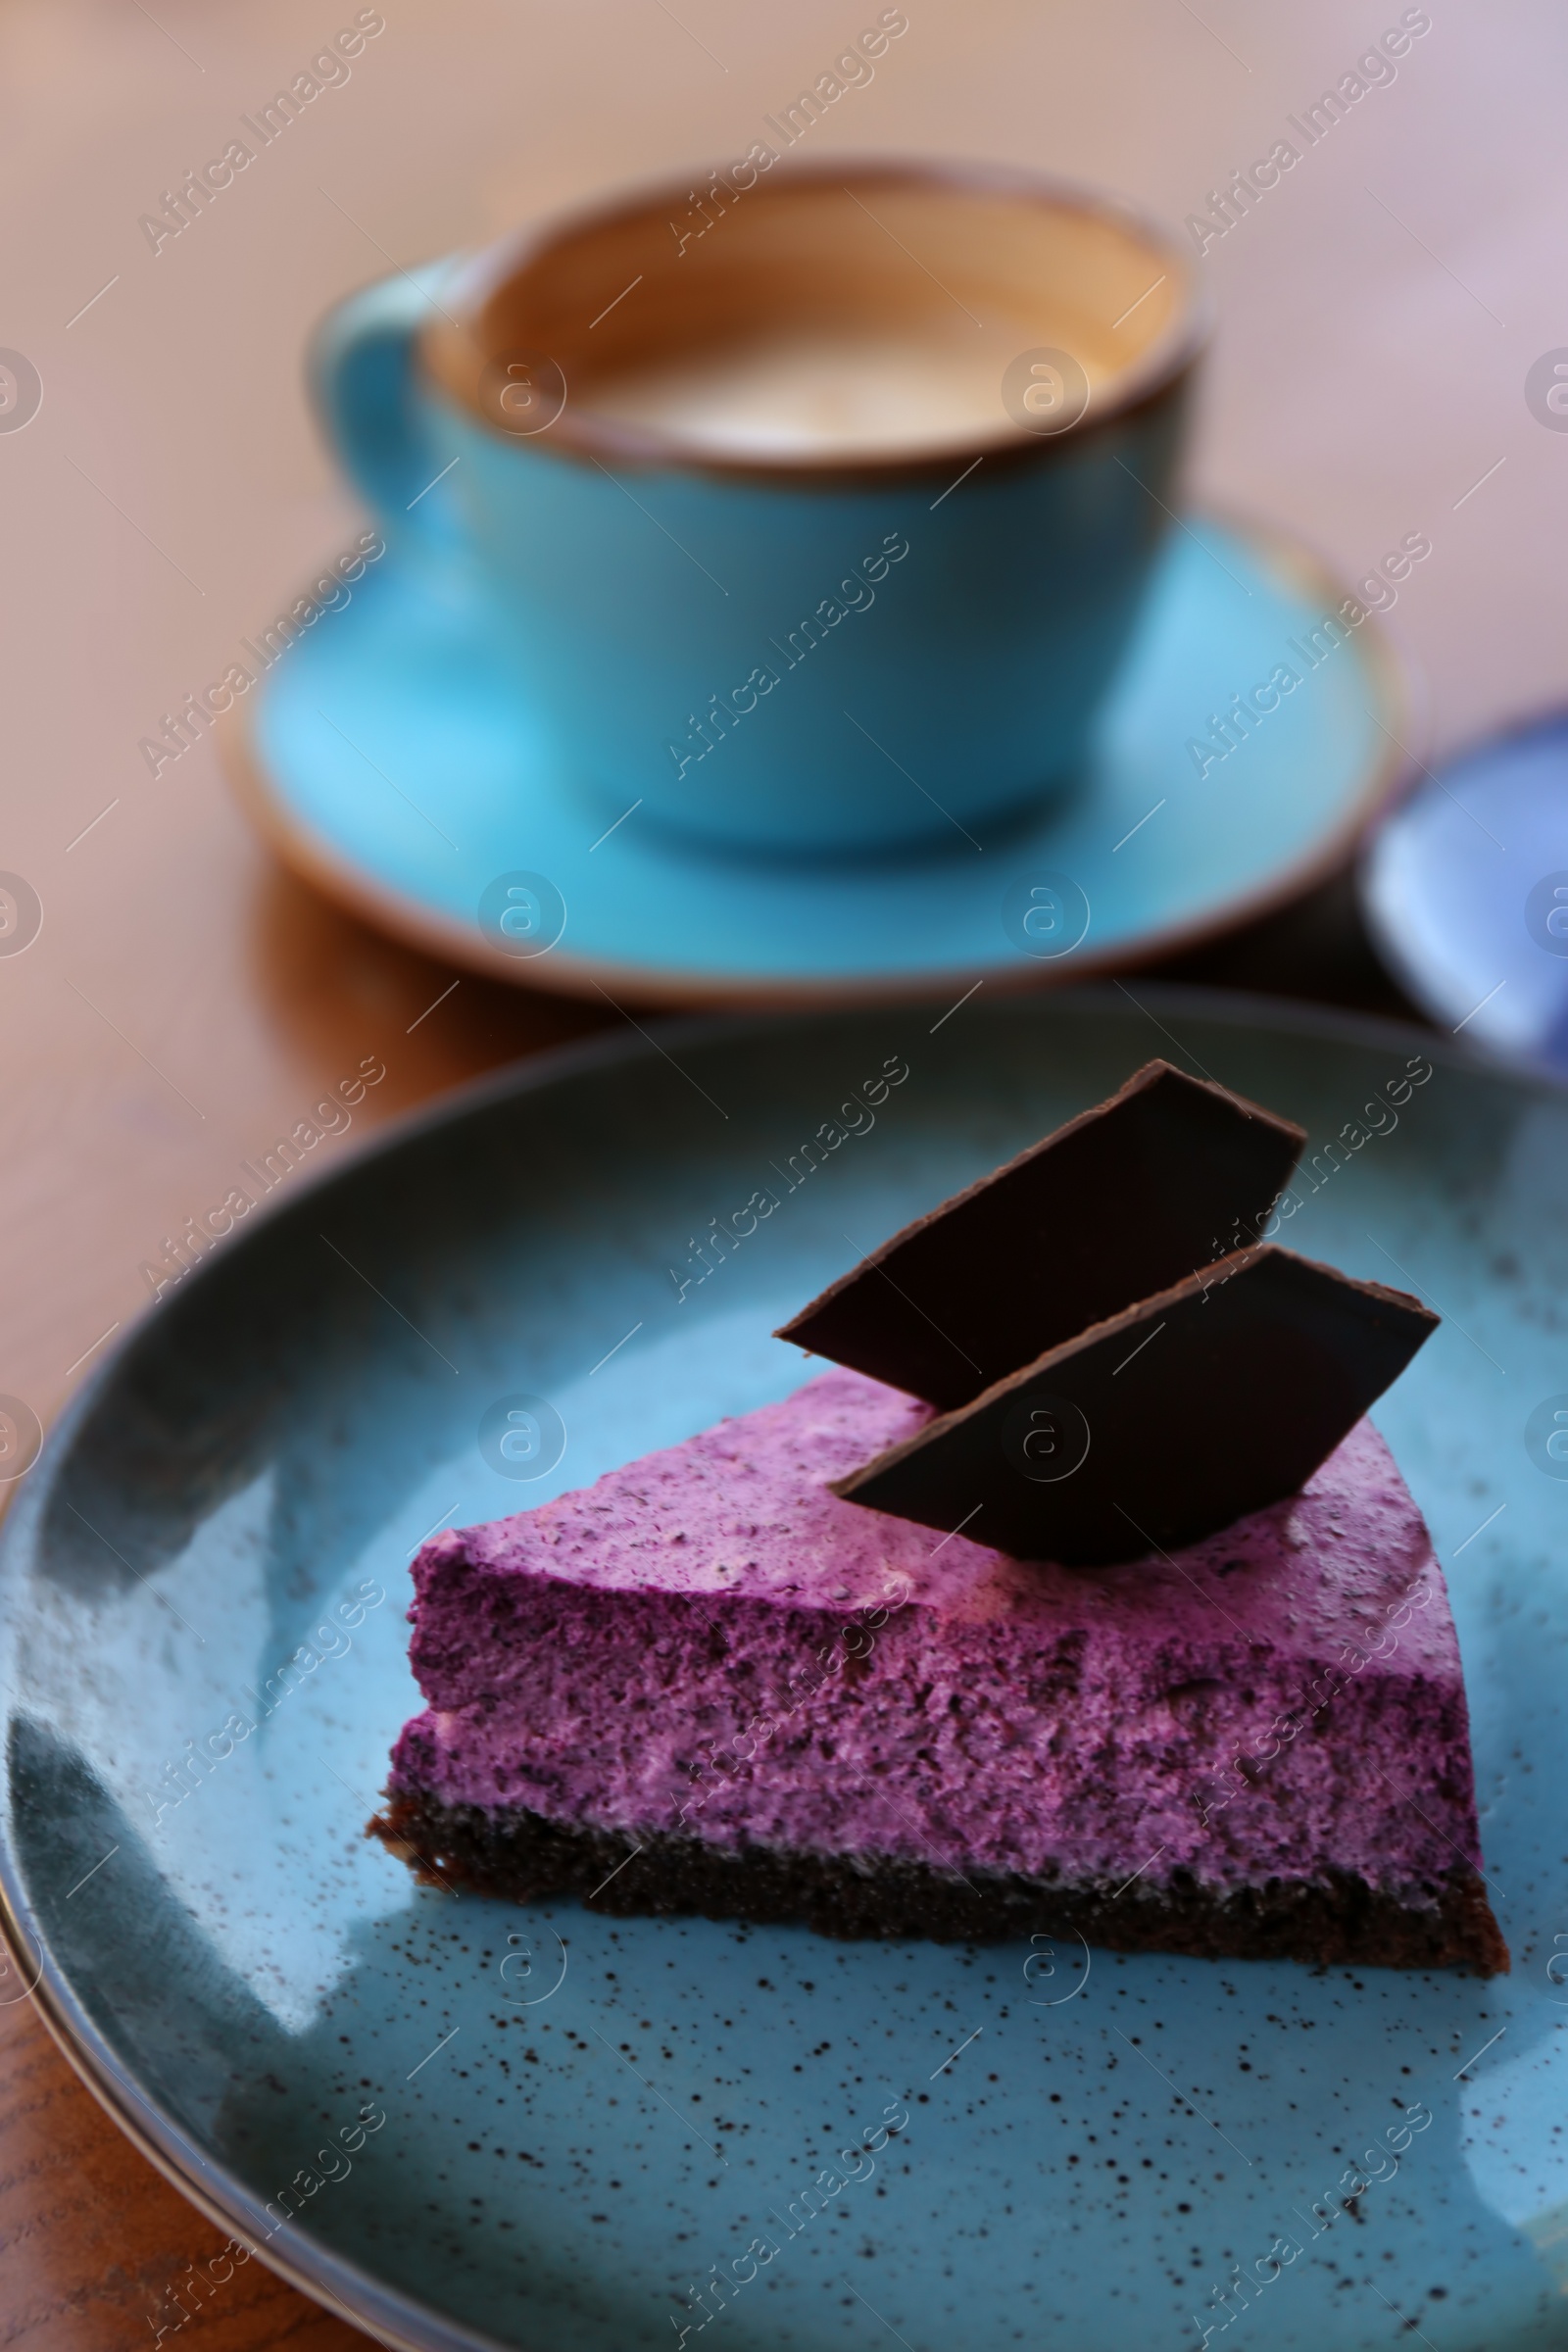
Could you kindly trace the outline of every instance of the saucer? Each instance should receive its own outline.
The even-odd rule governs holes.
[[[1435,1020],[1490,1054],[1568,1069],[1568,712],[1558,711],[1471,748],[1412,792],[1369,845],[1361,867],[1361,893],[1371,928],[1385,959],[1407,993]]]
[[[1348,858],[1396,780],[1407,705],[1395,662],[1369,617],[1331,644],[1323,625],[1346,592],[1299,550],[1254,527],[1198,517],[1172,530],[1087,774],[1069,796],[978,840],[955,826],[952,849],[873,862],[781,862],[700,849],[656,827],[630,788],[618,807],[589,797],[519,694],[476,592],[390,555],[279,657],[226,734],[229,764],[246,806],[287,863],[366,919],[445,959],[533,986],[667,1003],[810,1004],[1045,983],[1131,965],[1208,939],[1299,894]],[[1268,680],[1282,664],[1299,679],[1268,710]],[[1247,697],[1250,725],[1232,718],[1229,745],[1214,723]],[[941,799],[940,777],[912,779]]]

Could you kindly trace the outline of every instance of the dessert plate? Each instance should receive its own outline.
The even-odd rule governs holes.
[[[395,2346],[618,2352],[687,2343],[997,2352],[1018,2343],[1201,2345],[1234,2317],[1260,2345],[1369,2352],[1416,2330],[1433,2352],[1559,2344],[1568,2269],[1568,1867],[1564,1847],[1567,1462],[1556,1459],[1568,1294],[1568,1100],[1547,1082],[1472,1065],[1417,1033],[1171,991],[1062,996],[684,1026],[575,1050],[467,1090],[240,1231],[117,1348],[52,1433],[0,1532],[0,1882],[17,1961],[0,1994],[33,1999],[97,2095],[236,2245],[148,2313],[152,2334],[221,2303],[239,2263],[258,2255]],[[416,1691],[405,1662],[409,1557],[431,1529],[515,1509],[799,1385],[802,1363],[767,1332],[883,1236],[1113,1088],[1158,1051],[1308,1127],[1291,1242],[1356,1274],[1422,1288],[1446,1321],[1376,1410],[1446,1566],[1467,1671],[1487,1872],[1515,1969],[1505,1980],[1108,1954],[1068,1940],[984,1947],[832,1943],[804,1931],[592,1916],[566,1901],[528,1909],[423,1888],[362,1832]],[[800,1148],[890,1058],[909,1074],[810,1171]],[[506,1475],[493,1418],[528,1396],[545,1430],[532,1482]],[[727,1254],[712,1236],[765,1181],[781,1206]],[[835,2152],[886,2130],[873,2174],[841,2181]]]
[[[668,1003],[844,1003],[991,983],[1024,987],[1135,962],[1208,937],[1298,893],[1347,856],[1391,790],[1408,737],[1403,689],[1375,619],[1366,618],[1328,651],[1344,592],[1303,554],[1255,530],[1200,520],[1172,529],[1140,632],[1103,721],[1095,765],[1075,795],[984,843],[955,826],[950,850],[874,862],[793,863],[707,852],[656,828],[629,791],[604,803],[586,794],[518,696],[483,608],[461,581],[389,556],[275,662],[226,734],[230,768],[251,813],[289,863],[362,915],[438,956],[534,986]],[[1232,723],[1231,750],[1210,724],[1283,665],[1301,681],[1261,715]],[[519,936],[507,936],[496,910],[519,880],[533,895]],[[922,772],[917,744],[887,749],[939,803],[942,779]]]
[[[1379,949],[1403,987],[1433,1019],[1499,1056],[1568,1068],[1568,713],[1560,710],[1472,747],[1416,787],[1368,845],[1360,874],[1362,897]]]

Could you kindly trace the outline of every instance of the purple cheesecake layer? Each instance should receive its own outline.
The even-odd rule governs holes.
[[[826,1485],[912,1433],[930,1409],[858,1374],[834,1369],[794,1395],[512,1519],[437,1537],[417,1555],[412,1662],[429,1706],[399,1738],[389,1794],[428,1806],[525,1811],[562,1829],[680,1836],[731,1853],[756,1846],[1104,1886],[1138,1872],[1140,1892],[1320,1881],[1330,1868],[1415,1908],[1432,1908],[1461,1863],[1480,1865],[1464,1686],[1447,1594],[1422,1520],[1382,1440],[1363,1420],[1298,1495],[1176,1555],[1093,1572],[1028,1564],[839,1499]]]

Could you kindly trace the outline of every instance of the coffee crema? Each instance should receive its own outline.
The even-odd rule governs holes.
[[[904,325],[788,331],[705,343],[676,354],[629,355],[616,367],[588,374],[575,395],[582,410],[698,451],[766,458],[861,456],[962,444],[995,434],[1005,423],[1001,379],[1019,348],[1018,332],[970,327],[960,315],[956,331],[944,333],[935,319],[924,333]],[[1079,355],[1089,342],[1078,321],[1063,321],[1050,336],[1051,345]],[[1092,390],[1118,371],[1094,353],[1086,369]]]
[[[444,390],[486,416],[481,380],[513,352],[546,355],[565,379],[565,409],[540,444],[653,462],[793,468],[917,461],[1027,440],[1030,431],[1004,394],[1004,376],[1023,354],[1045,349],[1068,354],[1087,383],[1089,413],[1159,371],[1189,305],[1190,267],[1113,213],[1035,185],[890,167],[844,167],[766,178],[737,200],[698,245],[682,248],[670,235],[662,201],[587,220],[519,254],[478,292],[465,324],[437,320],[426,338],[426,360]]]

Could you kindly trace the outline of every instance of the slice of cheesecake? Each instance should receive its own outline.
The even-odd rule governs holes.
[[[721,1425],[517,1517],[434,1538],[416,1557],[412,1661],[429,1706],[399,1737],[379,1837],[417,1867],[515,1900],[572,1893],[599,1910],[802,1921],[832,1936],[981,1939],[1073,1931],[1111,1948],[1500,1972],[1509,1965],[1482,1874],[1463,1678],[1446,1586],[1421,1516],[1374,1428],[1360,1420],[1296,1494],[1181,1550],[1089,1571],[1030,1563],[843,1499],[829,1486],[919,1432],[932,1408],[852,1370],[831,1370],[783,1402]]]

